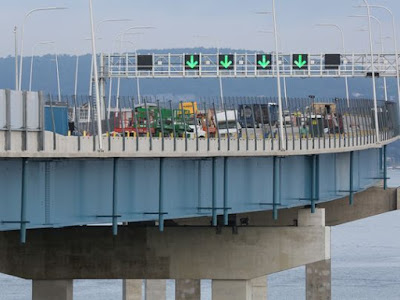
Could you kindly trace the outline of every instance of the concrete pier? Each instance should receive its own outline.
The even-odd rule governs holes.
[[[200,300],[201,293],[200,288],[201,287],[200,280],[194,280],[186,279],[188,280],[182,279],[180,279],[175,281],[175,300]]]
[[[73,280],[33,280],[32,285],[32,300],[55,300],[53,299],[62,300],[73,300]]]
[[[123,282],[122,293],[123,291],[123,300],[142,300],[143,280],[132,280],[124,279]]]
[[[252,296],[251,291],[250,280],[212,280],[212,300],[225,300],[227,299],[232,300],[252,300],[251,297]]]
[[[309,300],[320,300],[318,299],[331,300],[331,259],[325,260],[306,265],[306,299]]]
[[[264,276],[259,278],[248,280],[212,280],[212,299],[215,300],[227,300],[225,299],[234,300],[267,300],[267,278],[268,277]]]
[[[267,298],[267,276],[262,276],[264,277],[261,277],[254,279],[251,280],[252,296],[252,300],[266,300]]]
[[[326,259],[314,263],[306,264],[306,300],[316,300],[320,299],[329,300],[331,299],[331,259]],[[298,227],[318,227],[325,226],[325,208],[320,208],[316,209],[315,213],[311,213],[309,209],[303,209],[298,211]],[[330,248],[330,243],[325,245]],[[330,249],[327,249],[327,252],[330,252]]]
[[[166,298],[166,280],[145,280],[145,292],[146,294],[145,299],[148,300],[165,300]]]

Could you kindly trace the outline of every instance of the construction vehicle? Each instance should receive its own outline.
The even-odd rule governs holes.
[[[343,116],[337,112],[337,108],[335,103],[312,103],[310,114],[312,119],[310,125],[314,124],[314,126],[318,124],[320,135],[322,135],[325,133],[335,134],[344,132],[343,120]],[[323,132],[320,130],[323,129]]]

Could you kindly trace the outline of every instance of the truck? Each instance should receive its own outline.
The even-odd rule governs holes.
[[[238,114],[237,110],[226,110],[228,111],[218,112],[216,115],[217,122],[217,126],[220,137],[225,137],[229,134],[230,137],[239,138],[241,135],[241,128],[242,128],[240,124],[237,120],[238,120]]]
[[[251,128],[259,128],[263,125],[261,124],[274,126],[278,121],[278,105],[275,103],[268,103],[266,104],[240,104],[238,107],[239,113],[239,117],[238,119],[241,127],[246,128],[244,127]]]

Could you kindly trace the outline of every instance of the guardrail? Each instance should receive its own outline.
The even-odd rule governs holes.
[[[278,123],[278,109],[276,99],[270,98],[226,97],[223,104],[217,105],[214,99],[201,99],[196,102],[176,102],[144,98],[140,105],[132,98],[119,98],[117,109],[115,99],[110,103],[113,108],[103,107],[103,149],[98,149],[98,141],[95,111],[92,98],[74,98],[69,109],[69,133],[63,136],[56,132],[58,122],[54,118],[46,119],[52,123],[45,126],[53,132],[43,133],[43,125],[38,132],[33,131],[25,142],[21,144],[18,131],[10,132],[10,139],[5,138],[3,156],[8,156],[7,152],[44,152],[51,156],[59,155],[64,156],[84,155],[95,156],[107,155],[124,156],[208,156],[229,154],[233,156],[254,155],[275,155],[285,149],[285,155],[310,153],[314,151],[349,151],[354,148],[377,147],[374,104],[372,100],[352,99],[349,107],[346,100],[338,99],[318,101],[314,99],[285,99],[283,108],[284,132],[283,148],[281,147],[280,130]],[[393,140],[399,135],[397,103],[389,101],[378,101],[378,111],[379,141],[384,144]],[[47,101],[51,112],[54,107],[50,97]]]

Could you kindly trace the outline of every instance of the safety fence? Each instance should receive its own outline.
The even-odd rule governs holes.
[[[144,153],[159,152],[175,152],[179,153],[231,151],[235,152],[250,151],[261,153],[280,150],[294,151],[339,148],[363,146],[391,140],[399,135],[398,103],[388,101],[378,101],[376,112],[373,100],[363,99],[352,99],[348,102],[344,99],[317,99],[310,97],[306,99],[294,98],[283,99],[282,112],[282,128],[280,125],[279,106],[276,98],[258,97],[224,97],[223,101],[219,98],[200,98],[194,101],[179,101],[153,97],[142,97],[139,102],[134,97],[104,98],[100,106],[101,119],[101,150],[97,122],[97,109],[94,97],[63,97],[63,103],[55,102],[56,98],[49,95],[43,97],[38,92],[36,98],[25,92],[23,99],[37,99],[21,102],[30,106],[24,106],[22,116],[37,115],[37,126],[25,121],[15,126],[4,126],[2,130],[15,131],[38,131],[38,138],[31,138],[32,145],[12,143],[6,138],[6,151],[32,150],[66,152],[95,152],[99,150],[111,152],[140,152]],[[27,109],[33,105],[37,110]],[[2,101],[0,92],[0,106]]]

